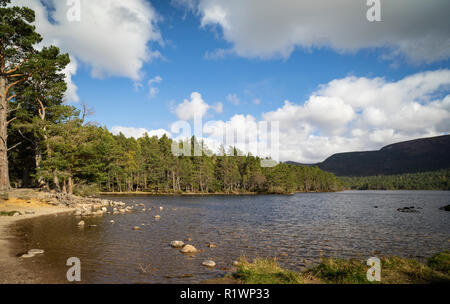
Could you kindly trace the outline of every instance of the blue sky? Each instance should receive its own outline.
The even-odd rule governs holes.
[[[250,114],[259,118],[261,113],[273,110],[283,105],[285,99],[302,103],[321,85],[335,79],[351,75],[359,77],[382,77],[394,81],[423,70],[432,70],[449,67],[449,60],[426,65],[414,65],[402,63],[394,67],[391,61],[381,59],[382,50],[371,49],[349,54],[340,54],[328,48],[311,51],[295,50],[288,59],[278,58],[270,60],[255,58],[244,58],[232,55],[222,59],[207,59],[205,55],[209,51],[229,46],[229,43],[218,37],[216,31],[202,28],[198,16],[172,5],[167,1],[150,1],[164,19],[158,26],[166,43],[163,47],[153,43],[164,57],[145,64],[142,70],[146,79],[160,76],[164,80],[158,85],[159,93],[155,98],[149,98],[147,86],[137,90],[132,80],[120,77],[101,79],[91,79],[89,66],[83,67],[73,79],[79,88],[80,99],[96,110],[91,119],[110,128],[118,125],[151,129],[168,128],[176,117],[172,110],[174,105],[181,102],[194,91],[200,92],[207,102],[222,102],[224,106],[224,113],[214,115],[214,119],[226,120],[236,114]],[[236,94],[241,102],[235,105],[227,101],[228,94]],[[262,102],[256,106],[253,99],[258,99]]]
[[[96,113],[89,119],[116,131],[126,127],[149,131],[163,129],[170,133],[171,124],[180,119],[179,108],[186,98],[188,107],[193,91],[201,94],[201,103],[207,106],[203,120],[215,120],[238,127],[240,119],[252,123],[271,118],[280,120],[281,158],[309,162],[321,160],[333,153],[350,150],[373,149],[401,140],[449,133],[449,70],[450,65],[449,36],[449,21],[438,20],[437,14],[449,7],[448,2],[435,0],[425,10],[420,1],[410,1],[410,12],[394,5],[382,12],[383,20],[379,25],[365,20],[366,5],[344,0],[345,10],[339,6],[323,12],[317,7],[288,0],[281,2],[266,0],[259,1],[183,0],[152,0],[112,1],[81,2],[81,20],[77,23],[63,21],[68,7],[60,3],[47,0],[55,9],[49,19],[39,1],[34,0],[32,7],[37,11],[37,27],[47,39],[44,43],[55,43],[72,56],[77,67],[68,72],[77,88],[72,104],[87,103]],[[354,94],[364,96],[373,91],[371,96],[384,96],[355,102]],[[420,16],[422,24],[410,23],[413,16]],[[323,5],[336,6],[333,1],[321,0]],[[209,56],[218,50],[223,50],[224,56]],[[141,68],[128,68],[134,62],[141,64]],[[104,49],[104,54],[93,56],[97,49]],[[128,136],[140,134],[129,130],[123,132]],[[148,83],[156,77],[161,77],[160,82]],[[410,127],[415,121],[420,121],[417,128]],[[391,97],[402,101],[395,108],[390,107],[398,102]],[[130,25],[135,26],[138,31],[126,29]],[[151,86],[155,90],[153,96],[149,93]],[[223,111],[215,109],[220,102]],[[115,23],[115,28],[102,26]],[[402,89],[411,86],[407,93]],[[146,57],[144,53],[154,54]]]

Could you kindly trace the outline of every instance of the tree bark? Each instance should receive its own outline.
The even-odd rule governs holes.
[[[7,151],[8,153],[7,138],[8,136],[7,131],[8,121],[7,123],[8,109],[8,102],[6,94],[7,92],[7,80],[5,76],[0,76],[0,191],[6,191],[10,189],[9,171],[8,164],[8,160]]]
[[[73,193],[73,180],[71,176],[69,176],[68,179],[68,193],[72,195]]]

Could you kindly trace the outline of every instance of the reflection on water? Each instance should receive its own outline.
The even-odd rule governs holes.
[[[110,199],[125,201],[129,204],[145,204],[146,211],[139,207],[131,214],[87,218],[85,228],[81,229],[76,225],[80,218],[70,215],[44,217],[23,222],[17,230],[23,251],[36,247],[45,249],[45,254],[25,262],[28,267],[51,274],[52,279],[64,283],[67,267],[65,263],[69,257],[81,258],[83,283],[197,283],[229,272],[232,262],[243,255],[251,259],[255,257],[277,256],[281,265],[292,270],[300,270],[317,262],[321,257],[366,258],[376,255],[388,255],[411,256],[422,258],[441,250],[450,249],[450,213],[438,209],[450,202],[450,192],[428,191],[349,191],[336,193],[259,196],[152,196],[110,197]],[[187,256],[170,247],[169,243],[174,240],[186,241],[187,237],[192,239],[189,243],[201,250],[199,254]],[[421,207],[420,213],[402,213],[395,210],[407,206]],[[218,264],[214,270],[200,265],[206,259],[212,259]],[[210,242],[217,244],[217,248],[209,248],[205,245]],[[133,226],[141,226],[141,231],[132,231]],[[155,220],[154,215],[161,215],[161,220]],[[161,212],[158,206],[165,206]],[[140,266],[148,271],[143,272]]]

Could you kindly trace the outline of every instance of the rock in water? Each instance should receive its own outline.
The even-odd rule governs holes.
[[[206,267],[213,268],[217,265],[216,264],[214,261],[211,260],[207,260],[203,262],[202,265]]]
[[[181,253],[188,254],[194,253],[198,253],[198,251],[194,246],[190,245],[186,245],[181,249]]]
[[[161,212],[164,208],[163,207],[159,207],[159,208]]]
[[[134,229],[132,230],[136,230],[134,231],[139,230],[140,230],[140,227],[136,226],[132,228]]]
[[[216,248],[217,246],[216,245],[212,243],[208,243],[207,246],[207,247],[212,248]]]
[[[236,267],[240,265],[239,261],[233,261],[232,265]]]
[[[40,249],[30,249],[28,252],[29,255],[43,254],[44,252],[44,250]]]
[[[171,247],[176,248],[182,248],[184,246],[184,242],[180,241],[173,241],[170,243]]]
[[[85,226],[85,222],[83,220],[81,221],[77,224],[79,227],[84,227]]]
[[[25,253],[27,254],[24,254],[20,257],[25,258],[30,258],[34,257],[34,255],[32,254]]]
[[[414,206],[410,207],[408,207],[398,208],[397,211],[407,213],[416,213],[420,211],[416,210]]]
[[[157,214],[154,218],[158,220],[162,217],[158,215]]]

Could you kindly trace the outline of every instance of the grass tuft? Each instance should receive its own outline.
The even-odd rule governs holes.
[[[436,254],[429,258],[427,262],[427,264],[431,269],[445,273],[449,275],[450,275],[450,251],[447,250]]]
[[[270,259],[256,259],[251,263],[245,260],[246,259],[241,259],[237,272],[234,276],[242,282],[248,284],[300,284],[304,282],[302,276],[298,273],[280,268],[276,262],[276,258]]]

